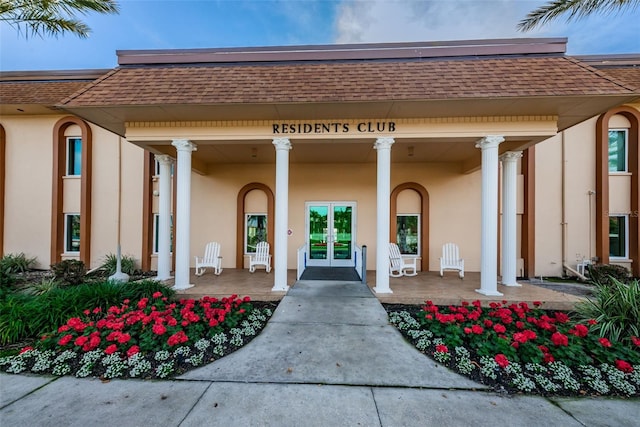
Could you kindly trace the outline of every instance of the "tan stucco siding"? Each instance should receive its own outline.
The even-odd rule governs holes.
[[[62,116],[48,117],[23,117],[7,116],[2,118],[2,123],[6,133],[6,167],[4,252],[7,254],[24,252],[28,256],[37,258],[36,268],[49,268],[49,245],[51,230],[52,148],[52,132],[54,124]]]

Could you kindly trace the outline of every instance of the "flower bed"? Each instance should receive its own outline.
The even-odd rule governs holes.
[[[183,299],[177,303],[169,301],[161,292],[155,292],[152,297],[133,302],[126,300],[119,306],[111,306],[105,314],[99,308],[84,311],[84,316],[71,318],[54,332],[43,336],[34,346],[24,348],[19,355],[0,359],[0,369],[10,373],[31,372],[57,375],[94,376],[107,379],[128,377],[147,378],[167,378],[217,359],[237,349],[249,341],[261,331],[272,312],[271,307],[255,308],[248,297],[241,299],[235,295],[220,299],[205,297],[199,300]]]
[[[501,303],[491,303],[489,307],[482,307],[478,300],[471,303],[464,302],[459,306],[439,307],[429,301],[420,309],[412,312],[389,307],[389,319],[418,349],[442,364],[477,381],[494,386],[498,390],[549,395],[613,395],[640,396],[640,337],[629,337],[623,342],[612,342],[591,332],[594,322],[574,323],[564,311],[550,313],[540,309],[537,302],[532,309],[525,303],[507,305],[506,301]]]

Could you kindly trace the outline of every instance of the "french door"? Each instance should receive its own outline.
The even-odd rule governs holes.
[[[356,202],[306,202],[307,266],[323,266],[327,267],[346,266],[355,266],[354,262],[355,224],[355,217]]]

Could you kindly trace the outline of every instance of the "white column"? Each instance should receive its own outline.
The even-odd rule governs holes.
[[[377,247],[376,254],[376,286],[373,288],[376,293],[393,293],[389,286],[389,240],[390,230],[389,226],[390,222],[390,179],[391,147],[394,143],[394,139],[390,137],[377,138],[377,140],[373,147],[377,150],[377,212],[376,243]]]
[[[498,211],[498,145],[505,140],[502,136],[488,136],[476,142],[476,147],[481,149],[481,173],[482,177],[481,192],[481,287],[475,291],[490,296],[499,296],[503,294],[497,291],[497,233]]]
[[[503,166],[502,199],[502,284],[508,286],[522,286],[516,282],[516,272],[517,256],[516,252],[517,238],[517,226],[516,222],[517,216],[517,161],[522,155],[521,151],[515,152],[507,152],[500,157]]]
[[[188,140],[181,139],[177,139],[172,142],[177,151],[177,166],[176,177],[177,181],[176,202],[176,237],[175,246],[176,256],[175,283],[173,289],[178,290],[183,290],[195,286],[190,281],[190,217],[191,195],[191,162],[192,152],[197,150],[197,146]]]
[[[166,280],[170,278],[171,262],[170,246],[171,234],[170,218],[171,214],[171,166],[174,160],[168,155],[156,155],[155,158],[160,165],[159,186],[159,200],[158,237],[158,255],[157,280]]]
[[[272,141],[276,151],[276,171],[275,194],[274,264],[274,285],[271,291],[286,291],[290,288],[287,283],[287,273],[288,217],[289,151],[291,148],[291,144],[288,138],[277,138]]]

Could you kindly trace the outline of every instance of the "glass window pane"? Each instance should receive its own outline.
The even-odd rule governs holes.
[[[245,233],[245,253],[255,253],[257,243],[267,241],[267,214],[246,214]]]
[[[611,172],[623,172],[627,170],[626,163],[626,130],[609,130],[609,170]]]
[[[613,257],[620,257],[625,258],[627,257],[626,250],[626,217],[622,216],[609,217],[609,234],[610,256]]]
[[[419,215],[398,215],[396,221],[396,240],[401,253],[404,254],[419,255]]]
[[[328,206],[311,206],[309,209],[309,243],[310,247],[309,252],[309,259],[318,260],[322,260],[327,259],[327,255],[328,251],[327,247],[328,229]]]
[[[74,214],[69,214],[71,215],[66,215],[65,252],[80,252],[80,215]]]
[[[153,253],[159,253],[159,214],[153,214]],[[170,217],[170,252],[173,253],[173,214]]]
[[[82,154],[81,149],[81,138],[68,138],[68,162],[67,175],[81,175],[81,158]]]

